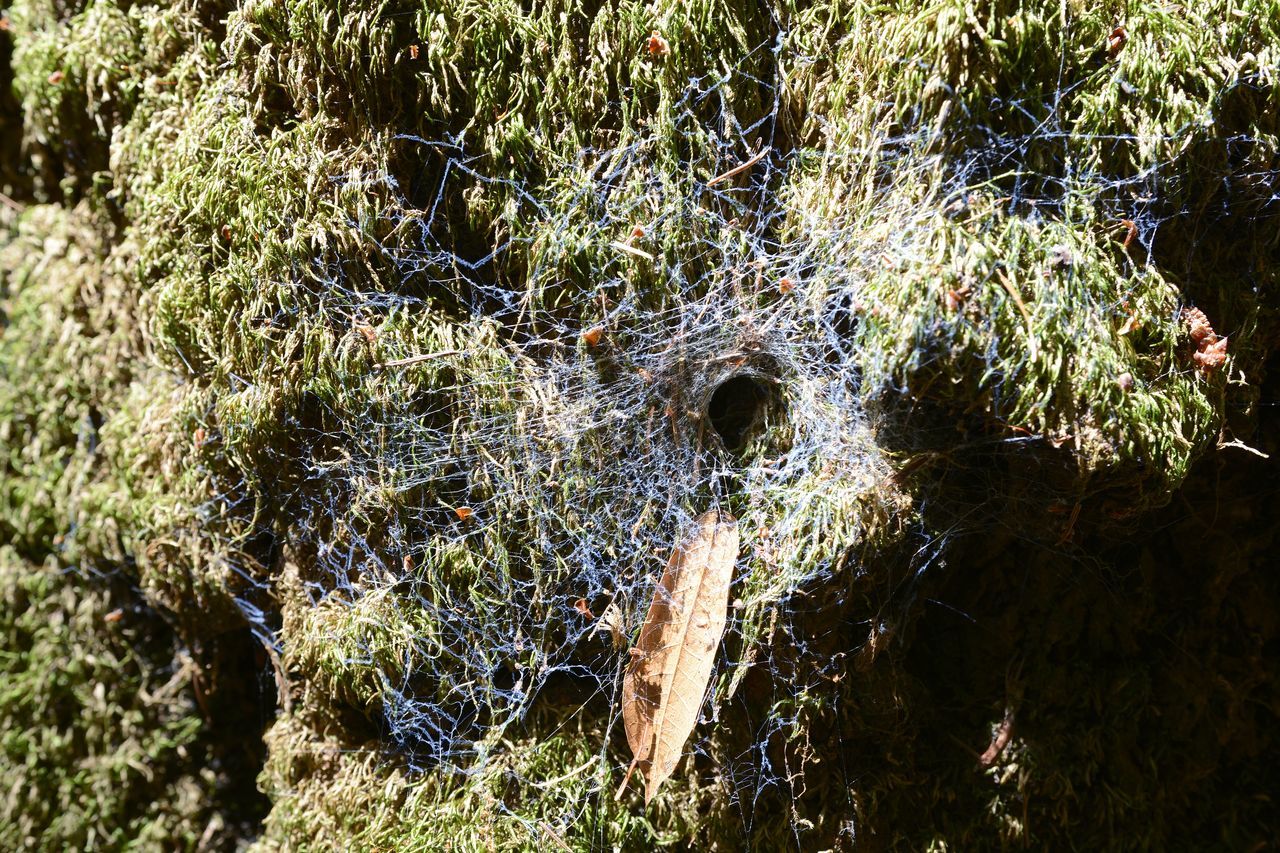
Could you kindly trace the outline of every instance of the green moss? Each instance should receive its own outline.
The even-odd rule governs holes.
[[[28,209],[18,224],[14,240],[4,247],[5,335],[0,340],[0,359],[6,364],[8,381],[0,388],[0,422],[5,436],[4,485],[0,487],[0,530],[6,540],[29,554],[40,555],[75,521],[81,486],[102,474],[95,448],[103,391],[127,375],[130,329],[128,296],[105,275],[101,241],[84,217],[52,207]],[[104,554],[118,555],[120,548],[99,530],[91,528],[81,533],[87,547]],[[85,297],[104,285],[114,291],[110,300],[99,302]]]
[[[935,512],[956,472],[976,480],[965,494],[1014,501],[1031,524],[964,514],[965,525],[1023,529],[1064,508],[1093,530],[1166,503],[1231,423],[1246,417],[1275,337],[1280,6],[1273,0],[1218,0],[1174,12],[1147,4],[778,2],[528,3],[290,0],[82,5],[20,0],[7,15],[21,144],[0,257],[0,544],[47,614],[79,613],[43,563],[126,573],[194,648],[257,610],[280,644],[276,675],[287,688],[263,783],[276,803],[262,846],[507,847],[777,842],[766,823],[845,840],[851,822],[942,848],[972,837],[1028,840],[1070,828],[1028,829],[1005,787],[982,805],[938,781],[900,745],[866,746],[848,721],[894,728],[922,698],[891,638],[911,630],[902,531],[923,525],[940,542],[952,525]],[[614,660],[603,640],[582,638],[571,602],[645,589],[672,538],[671,513],[695,513],[727,486],[696,480],[699,393],[724,377],[716,359],[754,339],[770,345],[743,362],[779,379],[777,417],[743,456],[726,499],[745,536],[732,633],[695,759],[646,816],[609,798],[626,757],[601,694],[575,714],[544,711],[570,689],[542,675]],[[79,753],[50,753],[48,788],[85,809],[23,818],[45,844],[193,837],[186,804],[164,817],[94,780],[86,791],[60,787]],[[410,772],[379,739],[401,699],[466,703],[486,759]],[[1065,802],[1089,775],[1058,748],[1025,749],[1019,789]],[[169,718],[149,707],[137,721],[141,765],[164,764],[196,735],[189,707]],[[1197,370],[1180,308],[1199,304],[1231,342],[1226,366]],[[33,679],[42,659],[112,636],[84,620],[13,665]],[[726,770],[745,755],[788,785],[748,798]],[[823,732],[847,736],[828,750],[852,762],[838,786],[818,783]],[[915,833],[886,819],[960,797],[964,804]],[[858,653],[862,702],[826,665]],[[619,459],[651,452],[654,482],[639,482]],[[672,356],[676,326],[706,318],[697,340]],[[707,186],[759,151],[755,169]],[[495,688],[508,675],[544,695]],[[619,598],[633,624],[645,602]],[[1135,820],[1116,794],[1116,826]],[[56,685],[79,696],[81,672]],[[998,461],[975,473],[972,453]],[[849,378],[857,398],[830,390]]]
[[[353,744],[318,734],[295,717],[284,716],[266,736],[272,752],[261,781],[277,804],[256,850],[321,849],[343,844],[390,850],[434,850],[447,845],[459,850],[528,849],[545,846],[587,851],[605,846],[634,849],[678,843],[709,816],[697,812],[697,802],[708,803],[716,796],[713,785],[702,788],[677,783],[672,807],[649,819],[612,800],[612,776],[599,749],[603,730],[583,730],[572,720],[562,727],[546,719],[538,726],[557,731],[548,738],[485,741],[477,745],[477,753],[493,755],[478,772],[440,771],[424,778],[403,771],[373,744]],[[730,823],[727,838],[738,838]]]
[[[225,838],[215,792],[219,780],[217,770],[204,765],[203,723],[190,691],[191,661],[176,657],[165,625],[136,600],[100,584],[89,584],[61,570],[51,560],[45,567],[28,563],[7,546],[0,548],[0,684],[0,768],[6,780],[6,794],[0,801],[0,844],[11,849],[196,849],[201,839]]]

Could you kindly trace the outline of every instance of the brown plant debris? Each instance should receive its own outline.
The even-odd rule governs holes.
[[[726,620],[729,588],[739,549],[739,536],[736,519],[724,511],[710,510],[697,519],[695,531],[675,548],[654,595],[624,678],[622,712],[629,745],[634,757],[616,796],[622,797],[632,773],[638,767],[646,778],[645,803],[651,802],[661,784],[671,775],[696,722],[703,701]]]
[[[1187,307],[1182,310],[1182,317],[1196,350],[1192,354],[1193,360],[1202,373],[1208,374],[1226,362],[1228,338],[1220,336],[1215,332],[1206,315],[1199,308]]]
[[[979,759],[978,764],[980,768],[985,769],[991,767],[997,760],[1008,744],[1012,736],[1014,724],[1014,715],[1012,709],[1006,709],[1003,719],[996,727],[989,745]]]

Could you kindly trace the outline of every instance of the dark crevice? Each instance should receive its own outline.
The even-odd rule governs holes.
[[[88,596],[100,589],[108,592],[103,632],[110,642],[128,648],[127,659],[135,661],[140,672],[126,675],[161,682],[189,668],[189,706],[175,696],[166,698],[164,687],[142,698],[147,704],[171,705],[167,713],[196,713],[204,722],[199,734],[179,754],[181,760],[160,761],[151,767],[155,774],[148,785],[131,787],[121,793],[137,801],[125,811],[144,813],[149,806],[137,798],[164,797],[197,768],[208,768],[214,779],[209,807],[222,818],[200,849],[233,850],[246,839],[258,836],[271,803],[256,785],[266,758],[265,731],[276,715],[276,689],[270,662],[248,625],[196,642],[184,643],[171,618],[152,607],[128,571],[112,570],[103,573],[88,572],[75,580]],[[64,730],[75,731],[82,726],[71,718],[51,721]],[[57,710],[77,715],[83,713],[77,702]],[[78,748],[86,753],[90,748],[82,744]]]
[[[14,77],[12,67],[13,38],[10,32],[0,30],[0,190],[14,202],[29,203],[33,197],[32,183],[22,158],[23,112],[13,89]],[[9,20],[4,13],[0,13],[0,20]]]
[[[737,374],[722,382],[712,394],[708,404],[707,418],[727,451],[737,453],[744,449],[753,433],[762,425],[772,396],[770,391],[760,379],[746,374]]]
[[[265,731],[274,719],[277,705],[277,690],[268,655],[250,627],[246,625],[193,646],[191,651],[197,665],[193,686],[200,709],[205,718],[209,764],[218,773],[218,792],[233,838],[256,838],[270,806],[268,798],[258,788],[256,782],[266,760]]]

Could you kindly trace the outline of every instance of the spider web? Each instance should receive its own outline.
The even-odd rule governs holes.
[[[1138,247],[1148,247],[1172,217],[1169,162],[1128,174],[1029,169],[1075,138],[1059,108],[1077,82],[1046,103],[1037,96],[991,105],[1008,126],[1031,125],[1026,134],[986,126],[958,149],[939,154],[938,128],[880,124],[857,149],[803,147],[786,138],[780,83],[749,72],[782,49],[780,39],[720,76],[691,79],[665,127],[635,130],[618,148],[569,151],[535,138],[528,161],[502,164],[472,153],[467,135],[395,140],[417,169],[359,179],[400,199],[399,214],[377,226],[381,256],[401,279],[376,292],[351,287],[341,270],[330,270],[323,305],[336,328],[352,328],[351,348],[399,323],[432,328],[435,349],[379,353],[351,406],[318,405],[312,416],[289,424],[297,444],[280,450],[282,464],[300,465],[305,475],[290,487],[290,543],[311,608],[336,625],[330,666],[374,686],[381,738],[397,757],[419,772],[478,774],[531,719],[541,699],[572,682],[579,715],[597,715],[600,765],[618,777],[629,761],[616,736],[622,668],[669,553],[703,511],[719,507],[736,515],[744,538],[734,577],[729,627],[701,721],[686,749],[706,759],[715,721],[753,668],[770,667],[770,648],[792,648],[811,668],[784,667],[787,681],[753,733],[755,744],[728,768],[733,799],[756,800],[772,789],[794,798],[806,789],[803,767],[779,765],[769,743],[803,728],[797,697],[821,691],[846,663],[821,657],[805,621],[814,590],[844,590],[866,571],[859,549],[893,518],[910,518],[876,434],[867,401],[897,389],[861,347],[860,327],[887,311],[867,285],[887,268],[928,263],[937,208],[962,217],[976,190],[996,188],[1007,215],[1039,222],[1071,215],[1071,201],[1087,187],[1093,217],[1132,222]],[[841,180],[865,183],[864,202],[841,211],[811,204],[813,187]],[[946,537],[927,535],[903,584],[935,565]],[[744,89],[763,94],[758,117],[740,125],[735,104]],[[253,594],[242,605],[269,643],[282,647]],[[469,210],[497,208],[492,226],[468,232]],[[598,803],[578,803],[558,824],[572,826]],[[1130,148],[1149,143],[1136,135],[1092,141]],[[1003,362],[994,346],[986,355],[993,371]]]

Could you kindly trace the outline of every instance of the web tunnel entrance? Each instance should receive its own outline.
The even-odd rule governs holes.
[[[739,453],[744,449],[752,433],[763,423],[773,395],[763,381],[756,377],[745,374],[737,374],[720,383],[711,395],[707,411],[708,420],[726,449],[732,453]]]

